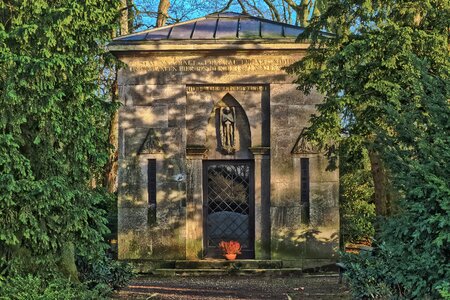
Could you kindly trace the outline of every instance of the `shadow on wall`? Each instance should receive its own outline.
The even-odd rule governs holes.
[[[272,259],[297,259],[301,258],[318,259],[327,259],[336,257],[339,244],[339,234],[333,229],[322,228],[314,229],[304,227],[300,229],[284,227],[279,229],[273,233],[272,242]]]

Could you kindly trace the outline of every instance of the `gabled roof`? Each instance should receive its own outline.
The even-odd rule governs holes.
[[[291,40],[296,39],[298,35],[304,31],[304,28],[260,18],[244,14],[232,12],[227,12],[223,13],[214,13],[201,18],[157,28],[115,38],[111,44],[120,44],[137,43],[156,41],[175,41],[179,40],[206,41],[222,41],[220,40],[235,41],[264,40]]]

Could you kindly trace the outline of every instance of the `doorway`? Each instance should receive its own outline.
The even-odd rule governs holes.
[[[221,160],[215,161],[203,161],[204,202],[203,206],[204,216],[204,245],[205,257],[210,258],[223,258],[222,253],[218,246],[221,241],[238,241],[241,245],[241,253],[237,258],[246,259],[254,258],[254,165],[253,161],[247,160],[235,160],[231,161]]]

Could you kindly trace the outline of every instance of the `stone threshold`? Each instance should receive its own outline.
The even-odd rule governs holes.
[[[168,264],[145,268],[147,270],[143,272],[142,263],[138,269],[138,273],[159,276],[225,276],[229,275],[246,276],[285,276],[302,275],[302,268],[283,267],[283,262],[280,260],[265,260],[239,259],[231,261],[220,259],[206,259],[204,260],[178,260],[172,261]]]
[[[180,275],[188,276],[190,274],[197,277],[199,274],[210,275],[228,275],[226,274],[248,275],[265,274],[270,275],[313,274],[317,275],[321,274],[325,275],[337,273],[337,269],[335,264],[335,260],[325,259],[301,260],[269,260],[247,259],[237,259],[233,261],[229,261],[224,259],[205,259],[201,260],[127,260],[133,267],[135,273],[145,275],[165,275],[169,276]]]

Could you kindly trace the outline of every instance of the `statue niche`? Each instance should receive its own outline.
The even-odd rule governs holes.
[[[208,150],[208,159],[247,159],[251,158],[251,154],[248,149],[251,147],[251,138],[250,125],[245,111],[238,101],[228,93],[222,97],[222,99],[216,102],[210,114],[206,132],[206,141],[205,146]]]
[[[219,145],[221,145],[222,151],[228,154],[232,154],[236,151],[235,142],[235,132],[236,124],[235,126],[236,118],[236,112],[234,107],[221,107],[219,112],[220,112],[219,118],[220,122],[219,121],[220,129],[219,127],[220,133],[220,140]]]

